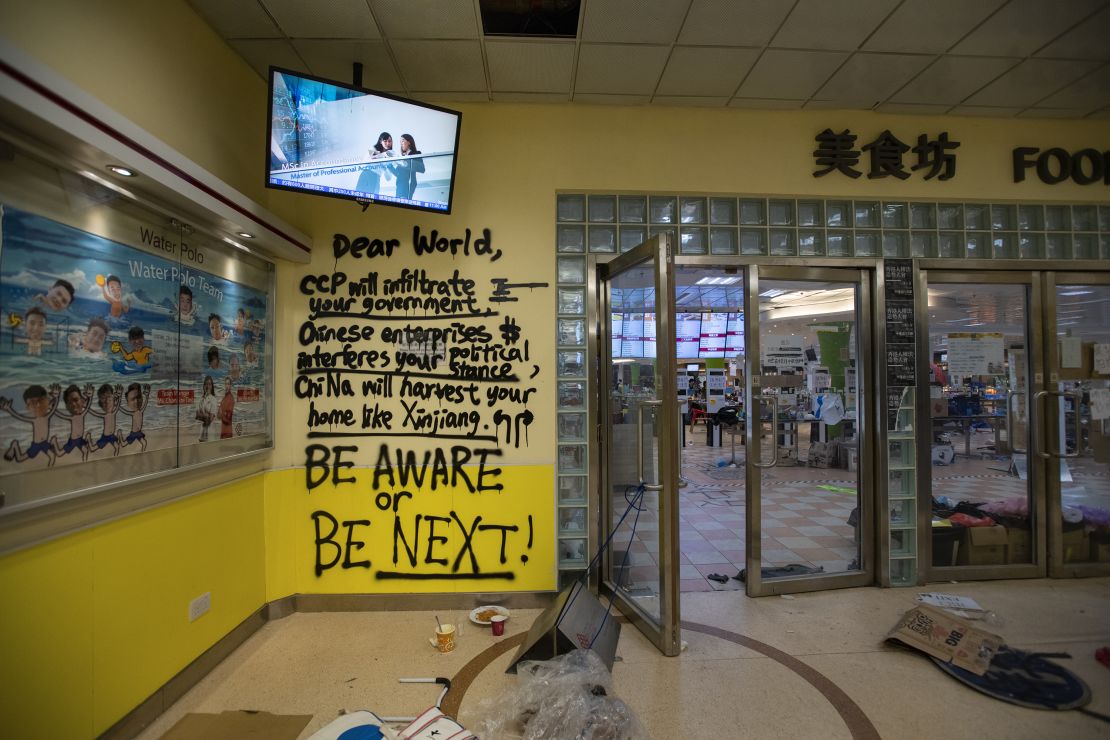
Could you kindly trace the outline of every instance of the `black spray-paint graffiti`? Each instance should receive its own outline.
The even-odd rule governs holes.
[[[503,314],[500,306],[520,302],[520,293],[549,287],[546,282],[517,282],[501,276],[481,281],[470,276],[464,262],[444,276],[413,263],[410,257],[459,260],[482,258],[494,263],[502,256],[489,229],[452,236],[414,226],[404,268],[380,269],[403,251],[401,239],[335,234],[332,245],[335,265],[330,272],[305,274],[298,285],[306,301],[306,317],[298,331],[294,395],[307,402],[306,490],[355,484],[354,467],[373,467],[370,495],[379,511],[354,519],[339,519],[322,508],[312,514],[315,529],[317,577],[335,567],[375,569],[374,579],[515,579],[506,553],[520,551],[519,564],[527,564],[535,533],[531,514],[524,523],[493,521],[488,513],[464,518],[456,512],[429,514],[420,499],[439,489],[521,496],[530,492],[504,490],[500,469],[489,464],[506,447],[528,446],[528,430],[537,418],[529,406],[539,389],[533,382],[540,373],[522,314]],[[379,444],[376,456],[361,454],[358,440],[441,439],[446,445],[419,452]],[[370,537],[392,537],[392,563],[375,565],[363,551]],[[374,269],[342,269],[339,262],[374,260]],[[481,567],[479,553],[498,552],[498,566]],[[447,553],[448,532],[463,543],[456,552]]]
[[[509,561],[509,550],[520,550],[519,561],[526,565],[533,540],[533,523],[531,515],[527,516],[526,533],[516,524],[485,524],[481,515],[474,516],[467,523],[453,510],[445,517],[417,513],[407,517],[395,512],[392,516],[392,527],[385,533],[358,531],[370,529],[373,523],[372,519],[338,520],[325,510],[317,510],[311,515],[315,529],[315,570],[317,577],[337,566],[344,570],[355,568],[372,569],[371,559],[352,559],[368,544],[366,540],[355,538],[375,535],[391,537],[392,543],[392,560],[388,570],[379,568],[373,576],[378,580],[407,579],[430,580],[493,579],[514,580],[516,576],[513,570],[483,570],[481,560],[474,548],[477,540],[486,538],[484,552],[494,552],[488,545],[496,543],[497,561],[495,567],[504,567]],[[446,571],[415,573],[402,570],[406,565],[412,569],[424,564],[449,567]],[[457,531],[462,538],[457,550],[452,552],[446,549],[451,531]],[[412,498],[411,493],[402,490],[395,496]],[[523,548],[520,542],[527,534]],[[390,521],[387,514],[381,521]]]

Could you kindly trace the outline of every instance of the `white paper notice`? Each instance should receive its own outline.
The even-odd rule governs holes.
[[[943,608],[967,610],[981,610],[980,605],[972,598],[958,595],[938,593],[919,593],[915,599],[919,602]]]
[[[1002,373],[1004,348],[1003,333],[979,333],[967,332],[948,334],[948,374],[963,378],[971,376]]]
[[[1063,337],[1060,341],[1061,368],[1078,368],[1082,367],[1082,340],[1078,337]]]
[[[1091,418],[1095,420],[1105,420],[1110,418],[1110,389],[1091,389],[1089,392]]]
[[[1093,349],[1093,369],[1096,374],[1105,375],[1110,375],[1110,344],[1100,343],[1095,343]]]

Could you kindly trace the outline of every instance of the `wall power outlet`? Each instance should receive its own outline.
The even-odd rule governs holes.
[[[189,621],[193,622],[201,616],[209,611],[211,607],[211,592],[206,592],[192,600],[189,604]]]

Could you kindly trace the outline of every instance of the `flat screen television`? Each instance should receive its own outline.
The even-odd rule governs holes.
[[[272,66],[269,72],[269,113],[266,187],[444,213],[451,212],[461,121],[460,112],[335,82]]]

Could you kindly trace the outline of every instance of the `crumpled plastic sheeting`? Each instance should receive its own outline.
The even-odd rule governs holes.
[[[484,701],[478,712],[482,718],[474,732],[485,740],[649,740],[649,735],[628,706],[612,694],[612,678],[603,661],[593,651],[579,649],[547,661],[522,661],[518,666],[516,686],[498,699]]]

